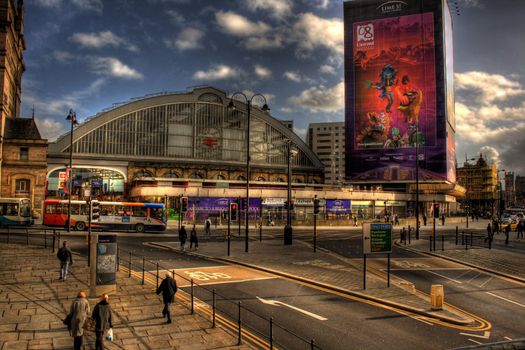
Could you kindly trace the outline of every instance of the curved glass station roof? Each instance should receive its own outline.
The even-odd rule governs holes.
[[[247,104],[238,100],[234,100],[236,109],[231,110],[227,108],[230,98],[222,91],[209,87],[201,87],[186,93],[176,93],[162,94],[128,102],[98,114],[77,127],[73,134],[73,151],[76,157],[82,155],[98,158],[108,158],[116,160],[152,160],[220,163],[245,164],[246,157]],[[278,120],[265,113],[255,104],[259,102],[255,96],[251,109],[250,140],[250,149],[251,163],[256,166],[266,167],[274,165],[287,165],[288,141],[299,151],[292,161],[293,167],[323,171],[323,164],[301,139]],[[70,133],[60,136],[56,143],[50,145],[50,154],[69,154]]]

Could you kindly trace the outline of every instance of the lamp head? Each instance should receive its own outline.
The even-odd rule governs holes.
[[[235,106],[233,102],[233,99],[231,99],[227,107],[228,109],[228,110],[232,111],[235,110]]]
[[[269,106],[265,103],[262,108],[262,111],[267,112],[271,111],[270,110]]]

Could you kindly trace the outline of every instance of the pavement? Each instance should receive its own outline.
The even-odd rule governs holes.
[[[0,243],[0,349],[72,349],[73,339],[62,322],[72,302],[79,291],[88,289],[87,281],[88,271],[86,259],[75,254],[70,276],[66,281],[60,281],[56,256],[50,249],[27,245]],[[172,306],[173,324],[167,324],[161,314],[162,306],[160,297],[155,294],[153,285],[142,285],[140,279],[131,277],[121,270],[117,274],[118,293],[110,296],[110,303],[114,312],[114,342],[106,342],[107,349],[241,349],[253,349],[249,344],[237,345],[237,338],[221,326],[212,329],[210,317],[197,309],[196,313],[191,315],[189,306],[179,291],[176,304]],[[94,333],[86,332],[84,339],[84,349],[94,349]],[[98,299],[89,299],[92,310]]]
[[[505,245],[505,234],[501,233],[494,235],[494,240],[489,250],[488,242],[484,241],[485,233],[474,239],[474,245],[470,246],[470,238],[467,239],[467,245],[462,244],[461,230],[459,234],[458,245],[455,244],[455,235],[445,237],[444,244],[442,244],[438,230],[438,237],[436,243],[436,251],[430,251],[430,247],[428,235],[423,239],[417,240],[412,239],[410,244],[405,245],[404,242],[397,242],[398,246],[411,250],[439,257],[469,265],[476,268],[521,282],[525,283],[525,238],[517,239],[517,232],[511,232],[509,239],[509,243]],[[482,224],[486,227],[487,221]]]
[[[188,254],[247,267],[276,274],[293,280],[326,288],[336,292],[345,293],[381,305],[385,305],[401,310],[450,323],[462,325],[475,325],[476,321],[472,317],[451,306],[445,304],[442,310],[432,310],[429,296],[414,289],[413,285],[403,280],[392,277],[390,287],[387,287],[386,273],[382,270],[377,270],[367,267],[366,289],[363,288],[363,266],[361,260],[349,259],[320,248],[315,253],[308,243],[297,240],[290,246],[285,246],[280,239],[249,240],[249,253],[245,253],[245,241],[232,239],[230,253],[228,257],[226,241],[214,241],[201,239],[198,250],[188,251],[181,253],[178,242],[150,242],[150,244],[172,250],[181,254]]]

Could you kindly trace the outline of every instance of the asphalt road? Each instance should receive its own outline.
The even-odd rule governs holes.
[[[137,257],[136,264],[141,264],[141,255],[150,260],[159,260],[161,265],[180,273],[209,279],[201,282],[209,290],[214,287],[220,297],[217,304],[222,313],[237,319],[237,302],[242,301],[242,323],[256,332],[267,336],[269,331],[268,318],[274,317],[274,340],[283,348],[296,349],[307,348],[307,345],[289,333],[298,334],[306,340],[315,339],[315,344],[324,349],[382,349],[386,348],[419,349],[452,348],[499,340],[514,339],[523,336],[522,323],[515,320],[525,319],[525,287],[464,268],[449,269],[413,268],[409,265],[392,271],[395,275],[413,282],[419,290],[429,290],[431,284],[444,284],[447,301],[464,309],[477,314],[493,323],[494,328],[485,340],[486,333],[472,334],[453,327],[442,326],[379,307],[360,302],[348,297],[310,287],[296,282],[237,269],[215,262],[150,246],[145,242],[174,241],[174,235],[158,234],[137,235],[127,233],[119,235],[119,247],[123,250],[132,250]],[[318,238],[319,246],[353,258],[360,258],[360,233],[337,230],[333,232],[322,232]],[[76,253],[87,254],[85,236],[76,234],[70,237],[64,235]],[[422,256],[395,247],[392,258],[402,261],[415,261]],[[195,294],[205,302],[211,299],[210,293],[201,288],[195,288]],[[302,237],[308,239],[311,232],[296,230],[296,238]],[[179,283],[185,291],[189,291],[187,284]],[[226,298],[234,302],[225,302],[221,298]],[[284,332],[281,328],[285,328],[290,332]]]

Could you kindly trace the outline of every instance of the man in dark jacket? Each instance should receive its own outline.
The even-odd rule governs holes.
[[[104,340],[106,333],[109,329],[113,327],[112,323],[111,308],[109,304],[109,296],[106,294],[102,294],[101,301],[97,303],[93,311],[92,316],[95,321],[96,344],[96,350],[104,350]]]
[[[156,294],[162,293],[164,306],[162,313],[164,317],[167,317],[167,323],[172,323],[169,306],[174,300],[175,293],[177,292],[177,287],[175,279],[172,277],[171,273],[167,271],[165,277],[165,278],[157,289]]]
[[[184,252],[185,248],[184,248],[187,237],[187,232],[186,234],[185,226],[181,226],[180,230],[179,231],[180,250],[182,252]]]
[[[70,249],[67,244],[67,240],[63,242],[63,247],[58,250],[57,255],[58,260],[59,258],[60,264],[60,280],[66,280],[69,265],[73,263],[72,258],[72,253]]]

